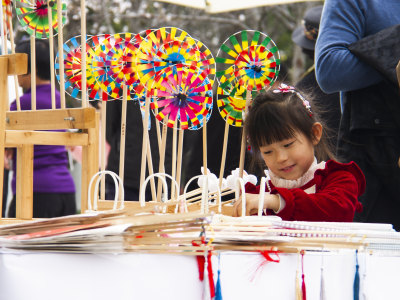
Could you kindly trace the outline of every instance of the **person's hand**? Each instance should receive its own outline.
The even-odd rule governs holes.
[[[246,215],[253,215],[258,213],[259,199],[259,194],[255,194],[245,193],[246,203]],[[271,209],[277,211],[280,206],[280,200],[279,195],[266,193],[264,197],[263,209]],[[242,197],[239,197],[234,204],[233,209],[233,216],[236,217],[242,216]]]

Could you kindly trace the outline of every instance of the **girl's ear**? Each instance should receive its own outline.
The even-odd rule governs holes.
[[[322,134],[323,128],[321,123],[317,122],[316,122],[312,125],[313,143],[314,146],[318,144],[322,136]]]

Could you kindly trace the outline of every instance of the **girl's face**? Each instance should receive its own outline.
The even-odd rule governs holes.
[[[284,140],[260,147],[260,151],[266,165],[274,174],[281,178],[288,180],[295,180],[303,176],[310,167],[314,160],[314,147],[319,141],[322,134],[322,127],[320,123],[315,123],[313,126],[313,131],[315,139],[312,143],[303,133],[299,132],[292,138]]]

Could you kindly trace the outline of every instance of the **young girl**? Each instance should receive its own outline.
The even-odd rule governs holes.
[[[254,154],[262,157],[267,167],[270,179],[267,184],[263,207],[276,214],[284,220],[352,222],[356,210],[360,211],[362,207],[357,198],[365,191],[365,178],[358,166],[353,162],[343,164],[331,159],[332,155],[327,144],[325,131],[315,110],[303,96],[292,87],[282,84],[278,89],[258,95],[254,100],[251,108],[245,120],[244,128]],[[247,182],[246,187],[246,214],[255,214],[258,209],[260,187]],[[234,216],[241,216],[241,199],[234,204]]]

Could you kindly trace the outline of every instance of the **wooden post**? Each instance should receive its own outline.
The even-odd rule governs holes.
[[[0,99],[3,101],[0,101],[0,158],[1,156],[0,163],[0,195],[3,195],[4,169],[4,161],[5,139],[6,112],[8,105],[8,85],[7,78],[8,60],[5,56],[0,56]],[[0,211],[2,211],[2,201],[0,201]]]
[[[8,75],[17,75],[26,74],[27,70],[27,60],[28,58],[26,54],[13,54],[11,55],[6,55],[0,56],[0,99],[3,101],[0,101],[0,164],[0,195],[3,195],[4,169],[4,156],[5,144],[6,112],[8,108]],[[0,201],[0,212],[2,209],[2,201]]]
[[[26,145],[24,144],[17,148],[16,184],[16,218],[21,219],[32,219],[33,215],[33,153],[34,145]]]
[[[88,145],[82,148],[82,172],[81,195],[81,211],[82,213],[86,211],[88,206],[87,201],[88,187],[90,180],[98,170],[98,165],[99,145],[98,141],[99,131],[99,125],[100,113],[96,111],[95,123],[95,127],[93,128],[86,129],[82,132],[88,133],[89,140]]]

